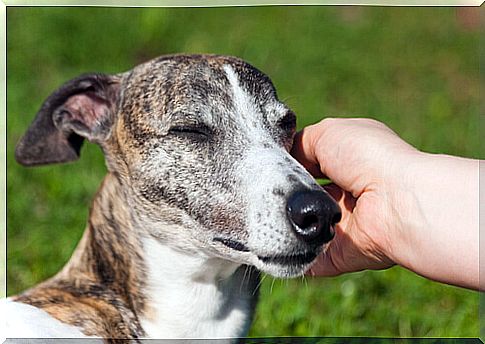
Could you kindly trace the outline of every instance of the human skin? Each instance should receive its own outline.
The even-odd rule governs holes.
[[[319,276],[333,276],[368,269],[385,269],[397,264],[425,277],[440,282],[472,289],[483,289],[479,284],[479,161],[446,155],[440,155],[421,152],[405,142],[383,123],[369,119],[343,119],[327,118],[316,124],[305,128],[296,135],[292,155],[304,165],[315,178],[330,178],[333,183],[325,187],[338,202],[342,210],[342,219],[335,229],[337,235],[307,274]]]

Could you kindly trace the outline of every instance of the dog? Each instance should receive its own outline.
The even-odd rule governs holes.
[[[20,328],[17,337],[96,337],[108,339],[173,338],[235,338],[245,336],[251,323],[257,300],[260,272],[283,278],[301,276],[332,239],[335,225],[340,219],[340,210],[337,204],[290,154],[296,125],[296,115],[278,99],[274,86],[266,75],[239,58],[214,55],[180,55],[163,56],[137,66],[128,72],[114,75],[86,74],[67,82],[47,98],[16,149],[16,160],[27,167],[78,160],[84,139],[100,146],[104,154],[108,172],[94,199],[85,233],[66,266],[55,276],[29,290],[3,301],[3,308],[7,310],[9,334]]]

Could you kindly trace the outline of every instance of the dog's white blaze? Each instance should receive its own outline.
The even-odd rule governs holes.
[[[254,123],[254,115],[259,112],[251,97],[247,93],[241,86],[238,79],[237,75],[230,65],[225,65],[224,68],[225,71],[233,92],[233,103],[238,116],[241,116],[245,121],[246,125],[247,125],[253,122]]]
[[[239,127],[249,141],[244,155],[239,162],[237,169],[242,181],[242,192],[247,196],[248,204],[247,222],[249,234],[247,244],[253,254],[268,256],[280,254],[288,254],[300,244],[287,220],[286,207],[286,200],[295,184],[305,188],[311,189],[315,187],[315,181],[304,168],[281,147],[274,140],[263,126],[263,115],[251,95],[246,92],[239,82],[237,73],[228,64],[224,68],[232,90],[235,118],[239,123]],[[269,123],[274,125],[287,112],[287,108],[281,103],[275,101],[265,105],[265,112]],[[264,271],[287,278],[291,273],[279,267],[262,263],[259,259],[253,259],[253,264]],[[288,180],[289,174],[295,178],[293,182]]]
[[[148,304],[150,308],[141,320],[141,324],[149,338],[224,338],[244,335],[249,325],[249,312],[247,301],[236,296],[239,290],[229,277],[235,272],[239,265],[222,259],[191,255],[180,252],[160,243],[152,238],[145,238],[143,242],[148,270],[146,293],[149,300]]]
[[[9,298],[0,300],[0,313],[4,318],[0,326],[5,326],[5,328],[0,327],[0,334],[5,338],[95,338],[84,335],[78,328],[62,322],[54,318],[46,312],[36,307],[19,302],[15,302]]]
[[[245,131],[247,137],[251,138],[255,142],[260,142],[263,140],[270,141],[268,133],[262,128],[261,123],[262,114],[250,95],[241,87],[238,77],[236,73],[230,65],[224,65],[224,69],[225,71],[232,90],[233,105],[236,112],[234,118],[239,124],[238,128]]]

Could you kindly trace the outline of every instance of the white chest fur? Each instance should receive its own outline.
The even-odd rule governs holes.
[[[149,338],[219,338],[240,337],[246,335],[250,319],[252,291],[242,289],[241,284],[244,274],[239,273],[237,264],[216,258],[191,256],[164,246],[154,239],[145,239],[143,243],[145,256],[148,269],[146,288],[147,303],[149,308],[141,321],[142,326]]]

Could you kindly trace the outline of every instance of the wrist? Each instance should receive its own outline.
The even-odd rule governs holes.
[[[414,243],[419,236],[419,231],[427,220],[420,203],[419,197],[420,193],[415,184],[417,177],[416,172],[419,168],[420,162],[427,158],[425,153],[413,149],[402,151],[399,155],[395,155],[393,160],[390,162],[380,178],[379,186],[385,207],[382,211],[383,220],[386,236],[382,246],[383,255],[396,264],[410,269],[416,253],[413,249]]]
[[[389,256],[396,263],[428,278],[451,284],[475,288],[478,288],[478,161],[449,156],[418,152],[406,160],[406,166],[397,175],[400,180],[399,185],[391,195],[396,219],[393,230]]]

